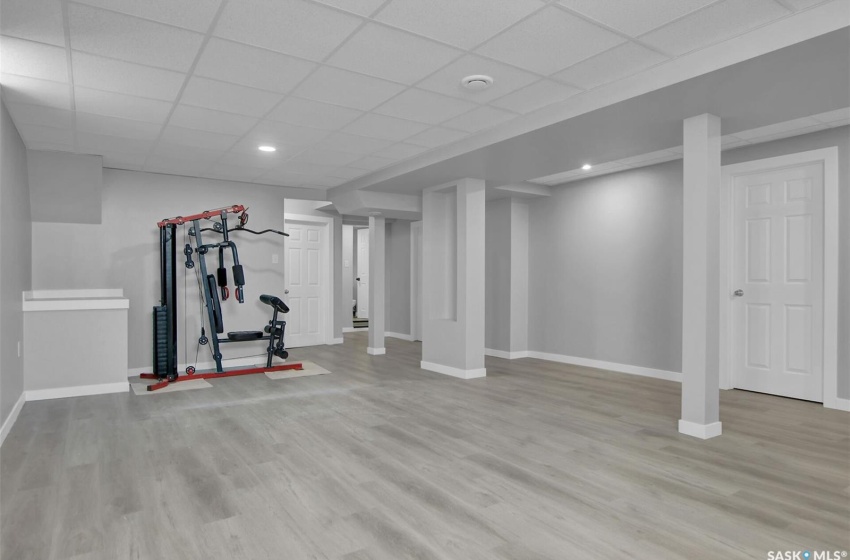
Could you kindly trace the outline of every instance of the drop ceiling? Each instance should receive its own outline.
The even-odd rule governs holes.
[[[189,0],[1,0],[0,5],[0,84],[10,113],[28,148],[102,155],[105,167],[158,172],[324,190],[358,183],[398,165],[433,158],[435,154],[530,122],[547,110],[584,103],[603,87],[679,60],[702,49],[733,40],[772,23],[804,17],[828,4],[848,6],[845,0],[595,0]],[[496,79],[492,87],[478,92],[461,88],[460,80],[468,74],[487,74]],[[260,143],[278,147],[273,155],[258,152]]]

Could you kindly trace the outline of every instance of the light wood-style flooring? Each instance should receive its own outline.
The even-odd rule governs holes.
[[[347,334],[344,345],[292,350],[292,359],[311,360],[333,374],[273,381],[261,375],[213,380],[214,388],[153,396],[107,395],[27,403],[0,452],[0,556],[3,560],[94,559],[304,559],[386,560],[419,559],[496,560],[662,558],[707,559],[767,558],[770,550],[850,550],[850,415],[810,403],[738,391],[722,392],[723,436],[705,442],[677,433],[680,387],[675,383],[529,359],[511,361],[487,358],[487,378],[464,381],[420,370],[420,344],[387,339],[388,356],[367,356],[365,332]]]

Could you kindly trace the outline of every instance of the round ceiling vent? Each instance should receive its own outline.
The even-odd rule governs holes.
[[[461,82],[462,86],[468,89],[476,91],[488,88],[493,82],[493,78],[485,75],[471,75],[464,78]]]

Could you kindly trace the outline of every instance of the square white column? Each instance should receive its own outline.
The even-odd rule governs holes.
[[[704,114],[684,120],[684,184],[683,256],[682,407],[679,432],[704,439],[720,435],[722,431],[719,413],[719,234],[721,167],[720,119],[713,115]]]
[[[386,231],[385,218],[378,216],[369,216],[369,303],[368,307],[369,319],[367,353],[374,355],[386,354],[385,341],[385,237]]]

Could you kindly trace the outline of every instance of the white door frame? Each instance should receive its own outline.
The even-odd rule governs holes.
[[[321,267],[322,272],[326,278],[324,294],[328,303],[325,313],[324,327],[322,337],[325,344],[334,344],[334,314],[335,304],[333,296],[334,291],[333,287],[334,281],[333,244],[332,229],[333,218],[289,213],[284,213],[284,231],[287,221],[303,222],[321,224],[325,231],[324,240],[322,244],[322,249],[325,254]]]
[[[420,310],[421,310],[421,297],[420,288],[422,272],[422,221],[411,222],[411,233],[410,238],[411,242],[410,251],[411,260],[410,313],[410,329],[411,339],[415,341],[422,339]]]
[[[732,350],[733,314],[731,309],[732,299],[732,261],[734,257],[733,212],[734,180],[738,176],[765,170],[797,166],[810,163],[822,163],[824,183],[824,277],[823,301],[824,319],[823,362],[823,406],[829,408],[841,408],[837,394],[838,322],[839,228],[838,182],[838,147],[821,149],[723,166],[720,197],[720,314],[719,318],[720,336],[720,389],[733,389],[732,368]]]

